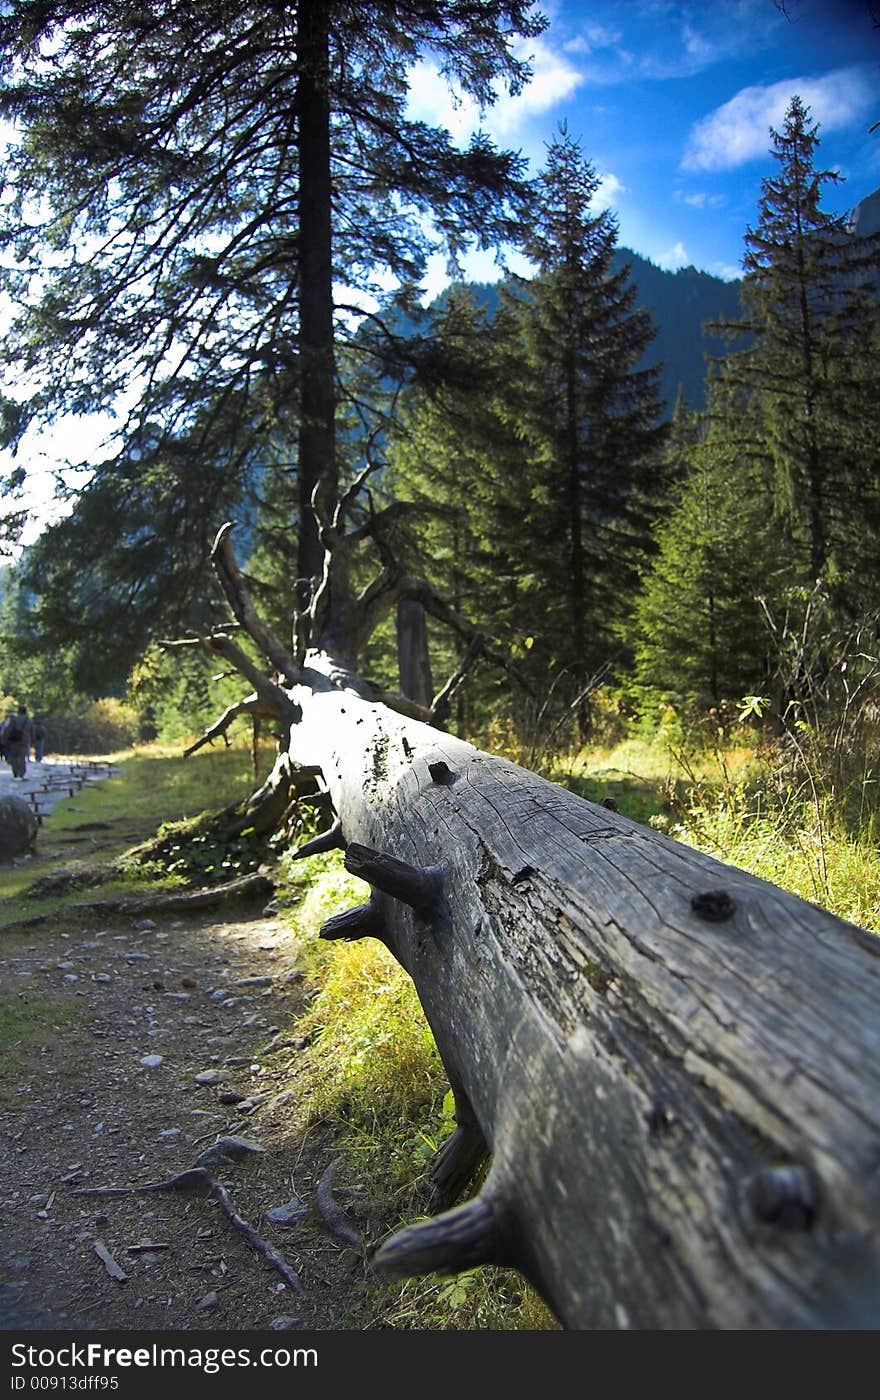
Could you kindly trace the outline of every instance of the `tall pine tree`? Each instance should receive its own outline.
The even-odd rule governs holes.
[[[777,530],[773,522],[768,477],[761,464],[741,452],[735,427],[745,411],[742,397],[716,380],[711,387],[709,407],[704,424],[678,408],[670,444],[679,481],[674,505],[655,528],[656,553],[640,592],[634,618],[635,677],[640,706],[647,714],[664,703],[691,714],[739,700],[745,693],[763,693],[767,680],[767,638],[759,596],[770,594],[773,605],[778,597],[780,565]]]
[[[755,453],[766,456],[774,475],[776,511],[789,546],[791,584],[809,586],[821,577],[834,579],[843,597],[864,591],[854,581],[852,565],[869,533],[876,539],[880,524],[877,445],[859,428],[880,390],[876,344],[878,309],[874,271],[880,262],[880,238],[854,238],[845,219],[828,213],[820,207],[824,186],[840,177],[815,166],[819,130],[799,96],[793,96],[781,131],[770,133],[777,174],[763,181],[758,223],[747,231],[742,295],[744,315],[738,329],[749,334],[750,344],[724,361],[723,377],[745,391]]]
[[[383,336],[356,338],[367,296],[391,279],[403,287],[417,280],[434,245],[456,255],[472,238],[485,245],[516,233],[524,194],[518,157],[497,151],[482,134],[460,151],[446,132],[406,118],[411,65],[428,57],[459,90],[488,106],[500,85],[516,91],[529,72],[513,45],[544,27],[529,0],[381,0],[357,6],[330,0],[295,3],[162,0],[151,6],[96,0],[75,4],[22,0],[0,15],[0,113],[17,131],[7,151],[0,223],[4,288],[19,310],[2,351],[7,381],[5,445],[16,445],[27,425],[51,422],[59,413],[119,408],[133,390],[135,406],[123,410],[118,453],[99,465],[86,491],[112,491],[116,475],[155,471],[155,489],[198,503],[203,524],[190,535],[189,553],[198,557],[244,482],[280,456],[293,462],[297,489],[298,577],[314,581],[323,560],[309,501],[317,484],[331,497],[338,473],[356,465],[357,449],[336,431],[340,399],[339,346],[382,356]],[[37,553],[42,589],[91,623],[93,676],[100,670],[101,637],[130,630],[102,613],[103,584],[73,527],[61,523]],[[138,489],[113,538],[139,544],[152,573],[150,629],[176,625],[196,570],[181,564],[180,536],[166,538],[157,526],[166,515]]]
[[[648,313],[634,309],[636,290],[626,268],[614,270],[617,227],[611,212],[591,209],[601,181],[564,126],[550,145],[546,166],[538,181],[538,209],[523,247],[538,268],[535,278],[506,298],[499,352],[506,357],[511,394],[499,404],[502,419],[518,436],[531,498],[526,505],[523,567],[541,580],[535,616],[541,664],[567,668],[576,687],[615,650],[617,631],[631,604],[661,492],[659,448],[663,437],[657,368],[642,368],[641,360],[654,334]]]

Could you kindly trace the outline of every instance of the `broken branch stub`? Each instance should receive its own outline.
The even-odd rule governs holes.
[[[333,916],[322,925],[318,936],[327,941],[343,940],[350,941],[367,936],[377,937],[382,942],[386,941],[383,916],[376,901],[372,897],[366,903]]]
[[[414,866],[398,858],[356,843],[350,843],[346,848],[344,862],[346,870],[371,884],[384,893],[407,904],[424,917],[429,917],[440,895],[442,887],[442,872],[437,868],[426,869]]]

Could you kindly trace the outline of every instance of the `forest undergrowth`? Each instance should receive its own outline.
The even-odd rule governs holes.
[[[786,725],[780,734],[766,734],[743,725],[723,726],[711,720],[688,730],[677,723],[582,749],[547,763],[548,775],[593,801],[611,798],[622,812],[716,858],[766,880],[872,931],[880,931],[880,817],[877,767],[870,760],[879,738],[863,734],[859,743],[844,750],[818,727]]]

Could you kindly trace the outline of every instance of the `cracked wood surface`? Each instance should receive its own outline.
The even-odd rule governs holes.
[[[484,1191],[495,1225],[485,1232],[485,1262],[513,1263],[530,1278],[567,1326],[582,1328],[847,1328],[877,1326],[880,1229],[880,940],[807,903],[458,740],[329,684],[322,658],[310,657],[317,667],[290,693],[303,712],[291,735],[292,759],[320,765],[346,841],[442,874],[442,893],[421,913],[374,886],[371,897],[384,938],[415,982],[465,1119],[470,1108],[493,1156]],[[455,1245],[462,1230],[442,1215],[397,1236],[387,1266],[400,1274],[442,1256],[446,1228],[448,1268],[466,1266]]]

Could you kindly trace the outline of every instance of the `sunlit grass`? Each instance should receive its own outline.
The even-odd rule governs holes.
[[[318,991],[296,1027],[309,1041],[312,1117],[333,1125],[339,1147],[348,1161],[357,1161],[357,1179],[366,1182],[377,1207],[387,1216],[389,1202],[396,1208],[400,1227],[424,1213],[431,1157],[454,1128],[454,1104],[442,1062],[410,978],[381,943],[373,939],[324,943],[317,936],[321,924],[335,913],[365,900],[368,888],[346,872],[337,853],[298,863],[283,861],[279,901],[295,919],[301,959]],[[534,1291],[515,1272],[481,1267],[451,1280],[437,1277],[369,1287],[363,1313],[354,1324],[361,1328],[544,1330],[558,1326]]]
[[[597,802],[611,795],[621,811],[723,861],[789,891],[865,928],[880,931],[880,853],[870,821],[855,827],[845,819],[846,803],[820,799],[807,780],[795,792],[784,783],[769,754],[742,742],[689,749],[671,742],[660,732],[656,737],[634,737],[610,747],[590,747],[575,755],[554,776],[581,795]]]
[[[117,769],[115,775],[98,783],[87,783],[75,796],[59,802],[47,817],[38,835],[35,858],[0,867],[0,924],[39,914],[52,914],[96,895],[74,886],[65,897],[28,898],[28,890],[53,866],[90,867],[115,861],[133,847],[151,837],[163,823],[190,819],[246,798],[255,785],[250,746],[243,744],[207,748],[184,760],[183,746],[155,745],[103,757]],[[100,899],[122,898],[180,884],[180,879],[151,867],[140,870],[133,864],[100,885]],[[268,772],[274,755],[267,745],[259,755],[259,780]]]

